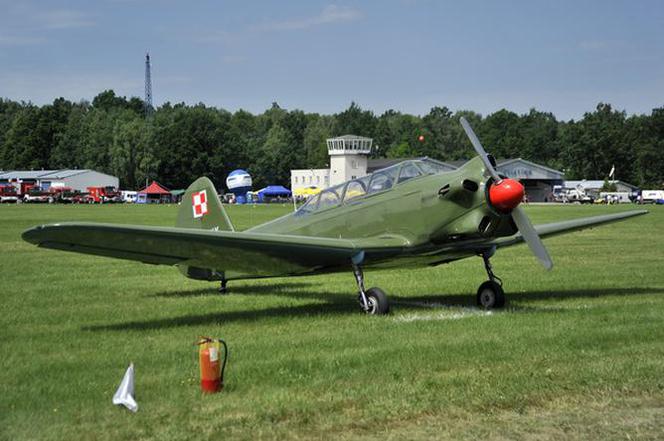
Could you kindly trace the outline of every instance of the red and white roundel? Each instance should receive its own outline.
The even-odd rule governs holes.
[[[192,198],[193,218],[199,218],[208,213],[207,197],[206,190],[201,190],[203,191],[196,192],[192,194]]]

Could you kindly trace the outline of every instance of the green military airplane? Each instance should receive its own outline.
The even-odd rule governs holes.
[[[533,226],[519,205],[524,195],[524,188],[519,182],[500,175],[495,170],[495,160],[486,153],[467,121],[462,118],[461,123],[478,155],[456,171],[445,171],[441,164],[430,159],[410,160],[327,189],[310,199],[295,212],[241,232],[235,230],[222,205],[211,181],[206,178],[197,179],[185,192],[175,228],[92,223],[63,223],[37,226],[23,232],[23,239],[41,247],[132,260],[152,264],[176,265],[185,276],[198,280],[221,281],[221,290],[225,292],[227,280],[305,275],[353,270],[359,290],[359,302],[363,311],[370,314],[385,314],[390,310],[385,292],[378,288],[364,289],[363,268],[376,268],[433,266],[473,256],[482,256],[489,280],[479,286],[476,303],[483,308],[500,308],[506,303],[501,281],[492,271],[490,260],[497,249],[524,241],[546,269],[552,268],[552,261],[540,238],[568,232],[644,214],[648,211],[633,211]]]

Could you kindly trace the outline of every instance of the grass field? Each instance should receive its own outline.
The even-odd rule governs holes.
[[[359,313],[352,274],[230,283],[231,295],[218,296],[215,285],[184,279],[176,269],[39,249],[20,240],[21,231],[35,224],[67,220],[81,220],[173,226],[177,206],[45,206],[25,205],[0,207],[0,290],[1,302],[0,439],[104,440],[269,439],[663,439],[664,428],[664,207],[652,207],[650,215],[545,241],[556,264],[553,272],[544,272],[523,245],[502,250],[492,259],[497,273],[504,279],[509,305],[503,312],[485,313],[473,308],[475,290],[486,278],[480,258],[423,270],[366,272],[367,285],[382,287],[392,299],[392,315],[372,318]],[[226,338],[231,351],[224,392],[208,397],[199,393],[197,355],[193,344],[199,334]],[[535,223],[613,212],[634,207],[534,206],[526,208]],[[110,400],[130,360],[135,363],[138,414],[112,405]],[[289,206],[229,207],[233,221],[243,229],[289,211]]]

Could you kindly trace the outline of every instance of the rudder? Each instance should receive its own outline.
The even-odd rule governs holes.
[[[201,177],[190,185],[183,196],[176,223],[176,227],[208,230],[229,231],[234,231],[234,227],[231,222],[220,200],[213,183],[207,177]]]

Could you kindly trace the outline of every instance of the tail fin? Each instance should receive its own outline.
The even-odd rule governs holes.
[[[178,214],[176,225],[178,227],[185,228],[226,231],[235,231],[234,227],[225,211],[212,182],[207,177],[201,177],[191,184],[183,196]]]

